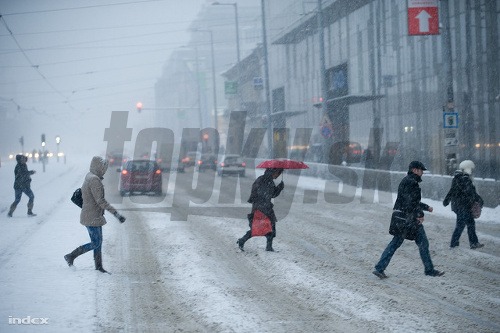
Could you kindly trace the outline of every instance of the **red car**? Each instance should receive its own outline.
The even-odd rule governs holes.
[[[124,163],[122,168],[117,170],[120,174],[119,189],[120,195],[123,196],[127,193],[131,194],[135,192],[148,193],[152,192],[158,195],[162,195],[162,171],[159,166],[155,161],[145,160],[132,160]]]

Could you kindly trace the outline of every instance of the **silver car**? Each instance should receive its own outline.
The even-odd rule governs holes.
[[[246,164],[240,155],[230,154],[225,155],[217,165],[217,172],[218,176],[222,176],[228,174],[239,174],[240,177],[245,177],[246,168]]]

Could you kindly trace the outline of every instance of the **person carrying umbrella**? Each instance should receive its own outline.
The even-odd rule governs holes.
[[[283,168],[266,168],[264,174],[256,179],[252,186],[251,194],[248,202],[252,204],[252,208],[251,212],[248,216],[250,224],[250,228],[245,235],[237,240],[237,243],[241,251],[244,251],[244,245],[246,241],[252,237],[252,222],[256,211],[260,211],[269,218],[272,226],[272,232],[270,232],[265,235],[267,240],[266,251],[274,251],[272,245],[274,236],[276,238],[276,224],[277,220],[273,208],[273,204],[270,199],[277,197],[284,188],[284,184],[282,180],[278,185],[274,185],[274,179],[278,178],[283,172]]]

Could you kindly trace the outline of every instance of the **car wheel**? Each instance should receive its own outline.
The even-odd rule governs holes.
[[[125,191],[121,190],[120,192],[120,196],[124,197],[126,193]]]

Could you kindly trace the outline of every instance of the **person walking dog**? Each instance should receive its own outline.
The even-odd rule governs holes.
[[[464,160],[459,165],[459,170],[456,171],[453,179],[451,187],[443,202],[445,208],[451,201],[451,209],[456,215],[456,226],[452,235],[450,246],[452,248],[459,246],[459,239],[466,225],[470,248],[473,249],[477,249],[485,246],[479,242],[476,232],[475,225],[475,220],[473,214],[473,205],[475,204],[482,208],[484,202],[480,195],[477,193],[472,181],[472,174],[475,164],[470,160]]]
[[[277,197],[284,188],[284,184],[282,180],[277,186],[274,183],[274,179],[278,178],[282,173],[284,169],[272,168],[267,168],[262,176],[258,177],[253,184],[250,197],[248,202],[252,204],[252,210],[249,216],[250,228],[245,235],[237,240],[237,243],[241,251],[244,251],[244,245],[246,241],[252,237],[252,221],[254,215],[257,210],[261,212],[269,218],[272,226],[272,231],[266,235],[267,242],[266,251],[274,251],[272,245],[274,236],[276,238],[276,225],[277,219],[274,212],[273,207],[274,206],[270,199]]]
[[[69,266],[73,266],[74,260],[79,256],[93,249],[95,265],[95,269],[104,273],[109,273],[103,268],[102,259],[102,243],[103,239],[102,232],[102,226],[107,223],[104,214],[105,210],[111,212],[121,223],[125,222],[126,218],[120,215],[117,210],[106,201],[105,196],[104,187],[102,181],[104,175],[108,167],[108,162],[104,159],[98,156],[94,156],[91,161],[89,173],[86,176],[83,184],[81,188],[83,203],[80,216],[80,223],[86,227],[90,237],[91,242],[78,247],[70,253],[63,256]]]
[[[26,156],[18,154],[16,157],[17,164],[14,170],[15,178],[14,184],[15,196],[15,200],[11,205],[8,213],[8,217],[12,217],[15,210],[21,199],[23,192],[28,196],[29,200],[27,204],[27,214],[30,218],[37,215],[33,213],[34,199],[34,195],[31,189],[31,176],[37,172],[33,170],[28,170],[27,165],[28,158]]]
[[[396,250],[400,247],[405,239],[414,240],[419,249],[420,256],[425,268],[425,275],[432,276],[442,276],[444,272],[435,270],[429,252],[429,243],[422,223],[424,222],[424,211],[432,212],[433,208],[426,204],[421,202],[421,191],[419,184],[422,180],[423,171],[428,169],[419,161],[412,161],[409,165],[409,170],[406,177],[400,182],[391,220],[390,234],[394,236],[382,254],[380,259],[372,273],[381,279],[388,278],[384,272]]]

